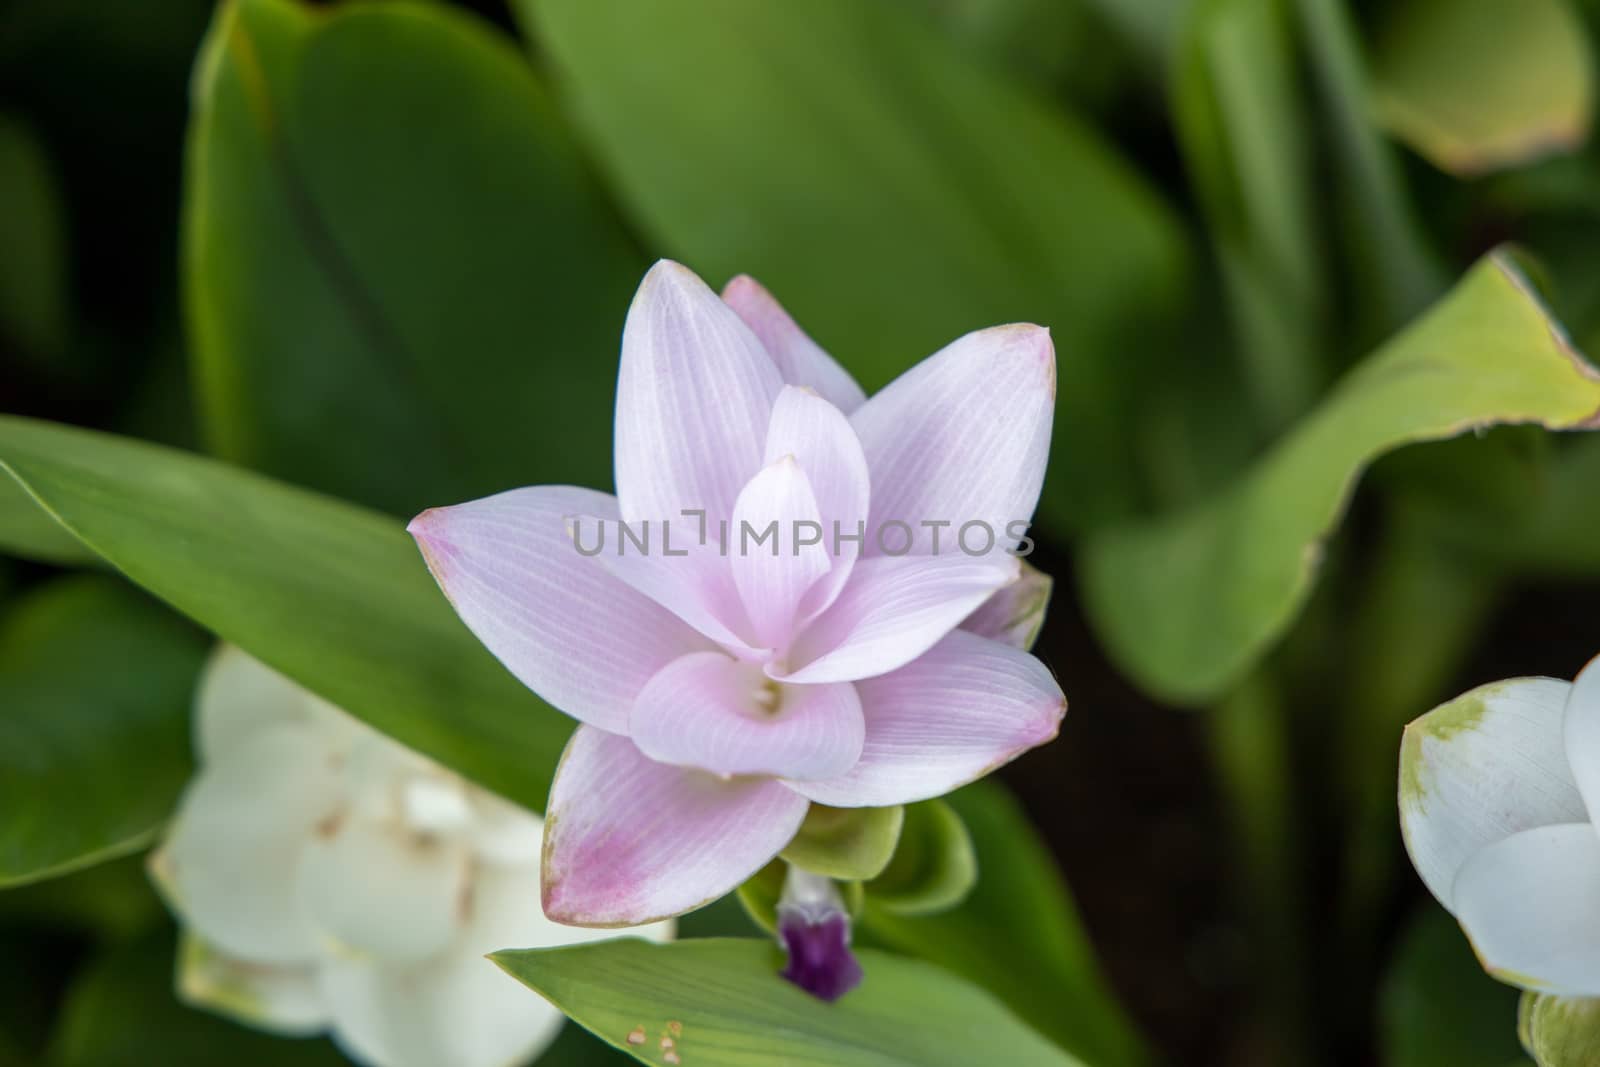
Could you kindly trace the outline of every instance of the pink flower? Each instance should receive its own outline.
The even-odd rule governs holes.
[[[1009,610],[974,612],[997,595],[1005,602],[1036,594],[1014,555],[1037,501],[1046,463],[1054,399],[1054,353],[1046,329],[1018,324],[969,333],[915,367],[870,399],[755,281],[737,277],[720,298],[686,267],[661,261],[644,278],[624,326],[615,433],[616,496],[561,485],[526,488],[422,514],[409,525],[438,581],[472,632],[523,682],[580,723],[561,761],[549,801],[543,852],[543,908],[552,919],[578,925],[635,925],[682,913],[727,893],[773,858],[793,837],[812,802],[848,807],[898,805],[947,793],[1055,736],[1066,702],[1047,668],[1005,639],[1018,632]],[[776,521],[776,541],[740,544],[744,523],[759,532]]]

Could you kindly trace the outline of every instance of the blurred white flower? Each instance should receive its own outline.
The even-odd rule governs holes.
[[[490,794],[351,718],[235,648],[223,646],[214,655],[200,683],[195,729],[200,771],[188,788],[166,842],[151,858],[152,871],[187,930],[178,983],[184,998],[262,1028],[301,1036],[327,1031],[352,1058],[375,1067],[504,1067],[528,1060],[554,1039],[562,1015],[483,957],[494,950],[578,942],[608,935],[551,923],[541,911],[539,876],[542,823],[538,817]],[[671,922],[631,931],[661,940],[672,936]]]
[[[1437,899],[1458,919],[1487,972],[1503,981],[1530,991],[1587,997],[1600,996],[1600,661],[1597,657],[1572,683],[1546,678],[1522,678],[1482,686],[1428,713],[1407,727],[1401,753],[1400,814],[1405,843],[1417,871]]]

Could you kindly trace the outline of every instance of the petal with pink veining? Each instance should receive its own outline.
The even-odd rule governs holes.
[[[866,720],[866,736],[861,759],[849,772],[833,780],[792,783],[796,790],[818,802],[840,807],[887,806],[940,796],[974,780],[1056,735],[1067,702],[1049,670],[1035,657],[999,642],[957,630],[911,663],[892,673],[855,683]]]
[[[850,580],[836,601],[804,631],[789,652],[787,673],[778,665],[769,665],[769,673],[783,680],[802,683],[849,681],[884,674],[908,663],[934,645],[1002,587],[1015,580],[1020,566],[1015,558],[1004,554],[982,557],[949,554],[899,557],[884,556],[858,560]]]
[[[866,454],[872,479],[871,528],[893,521],[907,523],[916,537],[916,552],[930,551],[934,531],[921,524],[945,522],[941,540],[948,545],[967,523],[988,523],[1000,548],[1014,547],[1019,536],[1007,533],[1007,525],[1031,519],[1041,489],[1048,453],[1055,397],[1055,359],[1048,331],[1032,325],[1010,325],[978,331],[964,336],[906,372],[852,414],[851,420]],[[966,542],[977,552],[985,540],[982,527],[972,526]],[[877,538],[869,536],[865,553],[879,553]],[[895,529],[889,544],[897,549],[902,535]]]
[[[581,530],[602,530],[586,547],[600,546],[593,559],[616,578],[648,597],[715,642],[749,656],[755,656],[760,648],[736,586],[728,552],[723,548],[724,533],[708,529],[706,542],[700,543],[700,524],[692,519],[658,522],[649,519],[626,525],[586,516],[580,523]]]
[[[659,605],[612,576],[594,559],[581,555],[569,532],[576,517],[589,514],[616,519],[616,502],[604,493],[570,487],[548,486],[514,490],[457,506],[431,509],[414,519],[409,527],[434,575],[466,625],[512,673],[552,705],[574,717],[607,730],[623,731],[634,696],[660,667],[686,653],[711,647],[711,643]]]
[[[649,270],[631,305],[624,329],[615,423],[615,474],[621,513],[628,520],[678,518],[684,509],[704,509],[713,520],[729,515],[738,492],[760,467],[771,407],[783,383],[776,366],[750,328],[689,269],[664,259]]]
[[[554,921],[586,926],[617,926],[647,923],[689,911],[729,892],[772,859],[795,836],[809,805],[803,797],[775,779],[744,777],[730,779],[649,760],[629,739],[582,726],[573,735],[557,773],[547,811],[543,858],[543,908]]]
[[[639,749],[652,759],[727,775],[756,774],[805,779],[839,776],[853,766],[862,752],[864,725],[860,703],[850,682],[786,687],[767,678],[758,665],[740,662],[718,652],[694,653],[668,665],[648,683],[635,703],[628,732]]]
[[[768,290],[746,274],[731,279],[723,291],[722,298],[756,334],[779,369],[785,383],[809,387],[846,413],[853,411],[865,401],[865,394],[849,373],[807,335]]]

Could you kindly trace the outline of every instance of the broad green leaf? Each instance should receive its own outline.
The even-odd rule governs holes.
[[[957,906],[971,891],[978,877],[977,861],[970,834],[960,817],[945,800],[935,799],[910,805],[905,811],[905,823],[900,840],[887,867],[865,887],[875,907],[904,915],[930,914]]]
[[[95,562],[98,557],[58,523],[33,499],[22,485],[8,478],[0,478],[0,550],[30,559],[64,565],[77,565]]]
[[[1258,659],[1291,621],[1311,589],[1323,549],[1364,467],[1379,455],[1411,442],[1449,437],[1499,423],[1536,423],[1552,429],[1584,428],[1600,419],[1600,376],[1570,346],[1503,253],[1487,257],[1427,314],[1372,354],[1228,491],[1182,513],[1113,526],[1091,536],[1079,563],[1088,609],[1110,654],[1141,686],[1169,702],[1198,703],[1217,697]]]
[[[220,7],[197,64],[184,218],[185,282],[202,414],[209,443],[223,458],[401,514],[534,482],[608,486],[616,357],[624,311],[645,264],[602,203],[546,92],[514,45],[469,16],[432,3],[354,3],[329,12],[287,0],[231,0]]]
[[[1600,999],[1529,993],[1523,994],[1519,1007],[1518,1035],[1524,1048],[1540,1067],[1589,1067],[1600,1060]]]
[[[962,333],[1003,322],[1034,321],[1052,328],[1058,353],[1059,398],[1045,511],[1063,526],[1080,527],[1134,499],[1124,420],[1144,361],[1140,337],[1168,316],[1188,258],[1169,210],[1088,125],[962,54],[924,21],[891,4],[840,0],[519,0],[517,7],[567,89],[571,110],[634,219],[665,249],[718,284],[741,271],[757,276],[872,391]]]
[[[863,941],[915,954],[983,987],[1057,1044],[1097,1067],[1127,1067],[1148,1062],[1141,1042],[1106,985],[1073,902],[1050,853],[1010,794],[998,783],[990,781],[966,787],[946,798],[969,829],[977,852],[978,882],[960,905],[936,915],[908,916],[873,905],[870,893],[860,927]]]
[[[1385,1067],[1508,1067],[1521,1061],[1516,1031],[1518,991],[1489,978],[1475,959],[1465,936],[1447,913],[1429,903],[1408,926],[1379,992],[1379,1033]]]
[[[1173,111],[1189,177],[1205,210],[1231,308],[1245,374],[1260,422],[1279,430],[1310,405],[1323,378],[1323,292],[1319,237],[1313,226],[1307,109],[1298,84],[1287,0],[1205,0],[1192,6],[1182,34],[1170,88]]]
[[[570,724],[506,672],[459,621],[427,572],[417,550],[397,520],[207,459],[151,444],[25,419],[0,416],[0,480],[14,480],[67,530],[113,567],[215,633],[381,731],[519,803],[540,811]]]
[[[796,836],[781,854],[784,860],[811,871],[837,879],[861,880],[875,877],[882,872],[896,850],[905,814],[904,807],[842,809],[814,803]]]
[[[970,1067],[974,1063],[1063,1067],[1081,1062],[1052,1047],[987,994],[932,966],[869,950],[858,953],[866,975],[860,987],[830,1006],[779,977],[783,954],[771,943],[753,940],[707,939],[655,945],[632,937],[566,948],[500,952],[491,958],[596,1035],[644,1063],[680,1062],[693,1067]]]
[[[67,333],[69,296],[67,286],[66,235],[62,209],[51,167],[38,141],[19,120],[0,113],[0,188],[5,191],[0,201],[0,273],[0,338],[24,355],[47,362],[64,348]]]
[[[1566,0],[1402,0],[1387,6],[1374,68],[1375,101],[1379,119],[1390,132],[1442,169],[1464,177],[1518,165],[1542,155],[1575,149],[1588,137],[1593,107],[1593,60],[1582,20]]]
[[[146,844],[166,818],[189,774],[188,736],[192,690],[208,645],[203,635],[143,595],[111,577],[81,576],[49,583],[16,602],[0,621],[0,888],[47,878],[125,854]]]

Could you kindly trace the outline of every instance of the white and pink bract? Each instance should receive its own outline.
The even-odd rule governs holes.
[[[1017,646],[1009,612],[977,609],[1024,586],[1016,551],[1044,479],[1054,403],[1054,351],[1046,329],[1009,325],[966,334],[869,398],[757,283],[741,276],[719,297],[686,267],[661,261],[644,277],[624,328],[615,430],[616,496],[562,485],[525,488],[420,515],[409,527],[459,616],[510,671],[552,705],[579,721],[551,788],[543,852],[543,905],[550,918],[575,925],[633,926],[689,911],[734,889],[788,845],[813,802],[842,807],[888,806],[943,795],[1055,736],[1066,702],[1049,669]],[[777,523],[778,537],[750,549],[737,532]],[[997,536],[955,543],[958,529],[979,523]],[[594,550],[605,526],[617,536]],[[828,530],[817,543],[797,531]]]

